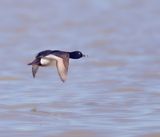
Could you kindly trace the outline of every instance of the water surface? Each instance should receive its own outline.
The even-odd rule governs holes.
[[[145,137],[160,136],[160,70],[160,34],[159,36],[160,28],[160,7],[159,9],[160,1],[156,0],[123,0],[119,1],[113,0],[69,0],[67,1],[63,0],[59,1],[53,0],[13,0],[0,0],[0,16],[1,20],[0,25],[0,53],[1,63],[0,68],[1,72],[0,81],[0,132],[2,137],[29,137],[103,137]],[[37,52],[47,49],[56,49],[72,51],[73,50],[80,50],[90,57],[79,60],[71,60],[68,80],[64,84],[60,81],[55,68],[40,69],[36,79],[32,78],[30,66],[25,65],[31,61]]]

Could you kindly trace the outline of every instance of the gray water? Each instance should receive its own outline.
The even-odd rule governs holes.
[[[160,36],[160,0],[154,0],[66,0],[1,0],[0,3],[0,69],[1,73],[0,78],[0,137],[99,137],[147,137],[160,136]],[[47,49],[55,49],[71,51],[76,50],[80,50],[89,57],[77,60],[70,60],[70,64],[68,78],[66,82],[62,83],[59,78],[55,68],[40,68],[36,79],[32,79],[31,67],[27,65],[34,57],[38,52]]]

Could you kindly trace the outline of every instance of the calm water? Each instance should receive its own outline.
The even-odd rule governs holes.
[[[159,0],[81,0],[18,0],[0,0],[0,63],[1,61],[0,69],[1,73],[0,78],[0,137],[87,137],[147,137],[160,136],[160,15]],[[80,50],[90,57],[70,61],[70,69],[67,82],[63,84],[59,79],[55,68],[40,69],[36,79],[32,78],[30,66],[25,65],[31,61],[37,52],[47,49],[58,49],[71,51],[74,50]]]

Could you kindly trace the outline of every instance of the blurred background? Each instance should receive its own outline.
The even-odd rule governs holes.
[[[1,61],[0,69],[1,73],[0,78],[0,137],[37,137],[129,137],[147,137],[160,136],[160,38],[160,0],[58,0],[0,0],[0,63]],[[40,69],[36,79],[32,79],[31,67],[26,64],[33,60],[34,56],[39,52],[47,49],[56,50],[56,49],[69,51],[80,50],[89,57],[78,60],[71,60],[68,80],[64,84],[60,81],[55,68],[44,68]]]

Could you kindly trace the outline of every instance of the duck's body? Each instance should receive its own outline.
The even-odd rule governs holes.
[[[69,63],[69,59],[71,58],[72,59],[78,59],[84,56],[80,51],[68,52],[57,50],[47,50],[39,52],[35,58],[35,60],[27,65],[32,65],[32,73],[34,78],[36,74],[36,73],[38,70],[39,66],[44,67],[50,66],[54,66],[56,65],[58,72],[58,73],[60,77],[63,82],[67,79],[67,75]]]

